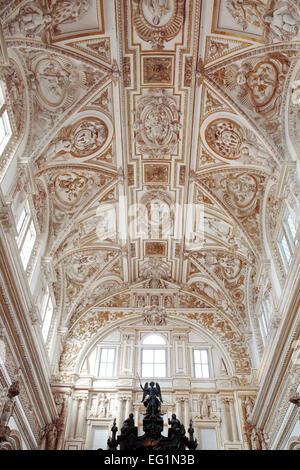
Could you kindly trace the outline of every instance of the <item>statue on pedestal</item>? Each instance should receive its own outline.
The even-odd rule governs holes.
[[[146,413],[144,414],[143,425],[144,434],[138,437],[138,429],[135,425],[132,412],[124,422],[121,430],[121,434],[116,437],[117,429],[115,420],[111,429],[112,435],[107,441],[108,449],[115,450],[118,448],[122,451],[179,451],[187,449],[194,450],[197,446],[197,442],[193,437],[194,430],[191,421],[189,429],[190,440],[185,435],[185,428],[176,417],[174,413],[169,421],[170,426],[168,433],[168,437],[162,435],[164,424],[163,417],[161,411],[161,405],[163,401],[159,384],[151,381],[150,384],[146,383],[144,387],[140,384],[143,394],[142,401],[146,409]]]

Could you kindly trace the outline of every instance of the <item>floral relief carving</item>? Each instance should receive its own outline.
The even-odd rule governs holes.
[[[134,12],[134,24],[137,35],[143,40],[150,43],[153,49],[164,49],[164,42],[170,41],[176,37],[180,31],[183,25],[185,16],[185,0],[132,0]]]

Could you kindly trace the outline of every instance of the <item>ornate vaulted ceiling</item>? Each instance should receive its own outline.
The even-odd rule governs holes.
[[[158,295],[169,313],[196,322],[219,340],[230,355],[237,374],[250,374],[251,358],[245,339],[251,327],[251,313],[255,300],[255,278],[261,262],[266,256],[266,235],[272,223],[264,215],[276,217],[276,192],[271,189],[277,183],[287,148],[294,153],[300,144],[296,129],[299,118],[290,102],[290,83],[297,78],[297,59],[300,50],[299,35],[300,10],[297,1],[265,0],[90,0],[74,1],[62,0],[22,1],[0,2],[3,33],[9,57],[9,65],[2,73],[6,82],[13,128],[25,140],[19,160],[29,173],[40,234],[44,244],[43,264],[49,280],[53,283],[59,324],[65,334],[65,346],[61,359],[61,370],[70,370],[80,349],[105,322],[131,315],[145,303],[147,289],[154,304]]]

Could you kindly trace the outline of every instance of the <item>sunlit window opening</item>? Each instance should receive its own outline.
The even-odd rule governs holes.
[[[210,376],[209,369],[208,350],[206,349],[194,349],[194,369],[195,377],[198,378],[209,378]]]
[[[5,102],[2,90],[0,89],[0,155],[1,155],[6,146],[9,141],[12,134],[12,130],[10,124]]]
[[[102,348],[101,347],[100,352],[99,370],[98,375],[101,377],[109,377],[113,376],[114,367],[115,355],[115,349],[113,348]]]
[[[48,289],[47,292],[45,296],[45,299],[42,312],[42,334],[45,342],[47,342],[47,340],[52,319],[53,313],[53,303],[50,295]]]

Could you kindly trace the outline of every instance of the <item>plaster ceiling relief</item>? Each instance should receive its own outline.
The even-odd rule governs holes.
[[[300,71],[297,70],[297,72],[292,82],[290,87],[290,91],[288,111],[288,118],[289,136],[290,138],[296,153],[300,153],[300,140],[299,136],[298,127],[300,123]]]
[[[151,45],[152,49],[156,49],[161,50],[165,48],[165,43],[174,39],[179,33],[183,26],[185,15],[185,8],[186,0],[161,0],[157,1],[147,0],[131,0],[133,12],[133,20],[135,31],[138,37]]]
[[[251,55],[246,59],[228,63],[225,67],[219,66],[216,71],[208,72],[210,79],[235,101],[253,120],[260,127],[270,136],[276,141],[278,135],[280,130],[280,112],[282,104],[282,95],[287,73],[291,64],[291,57],[283,52],[270,52],[269,54],[256,57]]]
[[[220,36],[208,36],[206,40],[206,45],[204,63],[207,64],[214,61],[218,59],[234,53],[246,48],[253,46],[251,42],[242,41],[225,38],[221,38]]]
[[[10,65],[4,68],[2,72],[6,85],[8,93],[10,97],[10,104],[12,108],[14,119],[18,135],[22,135],[25,129],[25,122],[26,108],[27,108],[25,95],[26,91],[26,84],[22,76],[21,71],[17,63],[12,59],[10,59]]]
[[[293,0],[249,0],[245,3],[238,0],[215,0],[215,14],[213,26],[213,31],[223,34],[235,35],[258,41],[262,41],[268,44],[286,41],[299,40],[300,9],[298,2]]]
[[[85,113],[78,117],[77,121],[60,129],[56,137],[51,142],[47,149],[43,152],[37,163],[40,169],[51,162],[57,163],[69,161],[74,163],[80,160],[85,161],[92,158],[101,159],[101,155],[108,146],[111,141],[113,133],[112,123],[106,116],[99,113],[95,116],[85,116],[89,112],[85,110]],[[103,158],[112,163],[113,157],[109,158],[108,150]]]
[[[101,37],[101,38],[78,41],[70,42],[67,43],[67,46],[75,49],[85,54],[89,54],[94,58],[99,59],[103,61],[108,64],[111,64],[111,54],[110,37]]]
[[[261,214],[262,204],[261,199],[267,179],[265,174],[245,169],[237,169],[233,171],[227,168],[222,171],[218,170],[216,171],[210,170],[204,175],[196,179],[218,198],[218,200],[223,206],[234,218],[243,230],[245,234],[251,242],[253,250],[262,250]]]
[[[102,32],[104,28],[102,12],[102,0],[75,0],[71,1],[61,0],[48,0],[45,2],[39,1],[28,1],[24,3],[10,15],[6,19],[4,26],[4,30],[7,36],[12,37],[21,37],[39,39],[45,42],[55,42],[69,37],[90,35]]]
[[[30,93],[32,127],[31,125],[30,134],[27,144],[27,153],[35,159],[47,142],[49,146],[49,138],[70,115],[75,108],[88,97],[90,93],[103,83],[109,79],[110,74],[109,70],[100,67],[96,68],[90,65],[86,65],[83,61],[71,59],[64,54],[50,53],[38,49],[29,51],[28,49],[18,48],[18,55],[22,54],[22,61],[26,70],[27,80],[29,85]],[[62,148],[58,151],[65,150],[65,148],[62,144]]]
[[[143,96],[137,99],[135,117],[133,127],[137,148],[137,152],[141,153],[150,158],[164,158],[168,157],[172,154],[177,152],[177,147],[179,140],[181,126],[180,119],[180,113],[178,107],[178,100],[165,89],[157,89],[155,90],[149,89]]]
[[[218,287],[214,289],[210,286],[205,287],[205,283],[197,281],[190,286],[195,290],[207,296],[217,305],[234,319],[236,311],[240,318],[239,324],[247,324],[247,312],[245,299],[246,295],[247,264],[243,258],[238,256],[236,252],[232,253],[226,251],[218,250],[204,251],[193,253],[193,257],[204,269],[216,283]]]
[[[210,152],[212,154],[223,162],[235,161],[247,165],[253,165],[265,168],[273,175],[279,167],[277,159],[268,151],[260,138],[258,138],[256,133],[248,127],[240,123],[238,119],[233,115],[226,117],[212,119],[206,120],[202,123],[201,133],[202,141]]]
[[[59,326],[68,330],[60,362],[61,370],[73,373],[81,352],[108,326],[139,319],[143,308],[152,304],[165,308],[176,322],[201,327],[226,349],[237,374],[248,374],[252,366],[245,338],[253,302],[246,295],[253,295],[257,260],[266,255],[263,230],[273,233],[281,206],[274,187],[267,200],[265,190],[276,184],[282,162],[287,158],[284,119],[288,122],[290,142],[297,154],[300,144],[297,130],[300,118],[298,98],[300,77],[296,60],[299,48],[300,6],[296,0],[42,0],[16,2],[3,6],[0,0],[1,19],[7,48],[11,58],[8,66],[2,68],[17,132],[22,134],[26,109],[30,126],[27,144],[21,158],[32,162],[35,192],[33,199],[38,225],[47,242],[43,256],[52,258],[57,278],[54,287]],[[198,238],[201,216],[196,211],[189,217],[188,206],[201,206],[203,210],[203,231]],[[189,222],[200,246],[189,245]],[[263,221],[263,202],[268,217]]]

